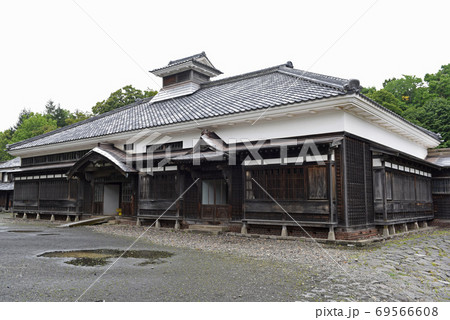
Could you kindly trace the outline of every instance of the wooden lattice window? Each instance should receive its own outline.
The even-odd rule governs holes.
[[[398,172],[393,172],[392,185],[392,200],[415,200],[416,197],[415,192],[415,179],[414,175],[406,174]]]
[[[188,70],[177,74],[168,76],[163,78],[163,86],[168,86],[177,83],[186,81],[190,79],[191,75],[191,71]]]
[[[164,173],[145,176],[141,176],[140,191],[140,198],[145,200],[146,199],[162,200],[165,199],[174,199],[178,196],[176,186],[177,177],[176,173]]]
[[[94,202],[98,202],[97,203],[103,202],[104,190],[104,185],[102,184],[95,184],[94,191]]]
[[[16,182],[15,186],[14,195],[15,200],[36,200],[38,199],[39,189],[39,183],[36,181],[28,181],[24,182]]]
[[[432,190],[433,194],[450,194],[450,177],[446,178],[434,178],[432,182]]]
[[[430,202],[432,201],[431,188],[431,179],[428,178],[418,177],[416,179],[416,197],[417,201],[426,202]]]
[[[124,150],[126,151],[130,151],[134,150],[134,144],[132,143],[130,144],[124,144]]]
[[[245,174],[246,176],[246,199],[251,200],[271,199],[268,194],[277,200],[301,200],[305,199],[305,190],[304,169],[300,167],[289,167],[287,168],[256,168],[247,170]]]
[[[148,145],[147,148],[147,152],[151,152],[153,151],[157,152],[164,151],[170,148],[170,150],[174,151],[175,150],[179,150],[183,149],[183,142],[181,141],[175,141],[177,142],[172,142],[163,144],[155,145]]]
[[[47,180],[40,182],[40,199],[45,200],[65,200],[69,198],[69,183],[65,180]]]
[[[122,202],[125,203],[131,203],[133,198],[133,192],[132,183],[128,182],[122,185]]]
[[[393,193],[392,189],[393,177],[392,179],[393,175],[392,172],[388,171],[384,174],[386,175],[386,183],[385,181],[386,187],[386,199],[388,200],[392,200],[393,198]]]
[[[315,167],[308,167],[308,198],[314,200],[327,199],[327,178],[326,174],[327,172],[326,167],[322,166]]]

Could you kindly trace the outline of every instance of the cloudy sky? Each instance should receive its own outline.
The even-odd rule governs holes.
[[[147,1],[129,0],[125,1],[49,0],[0,1],[0,87],[2,92],[0,130],[5,130],[14,124],[20,111],[24,108],[42,112],[46,103],[50,98],[66,109],[88,111],[96,102],[107,98],[111,92],[130,84],[139,89],[159,89],[162,82],[147,71],[166,65],[168,61],[204,51],[215,66],[224,73],[223,77],[235,75],[292,61],[295,68],[346,78],[359,78],[362,85],[380,88],[384,79],[408,74],[423,77],[425,73],[433,73],[450,60],[448,1],[390,1],[386,0],[332,1],[231,1]]]

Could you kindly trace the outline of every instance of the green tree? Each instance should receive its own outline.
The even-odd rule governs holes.
[[[45,106],[45,112],[44,114],[51,119],[56,121],[56,123],[58,127],[59,128],[63,127],[67,125],[66,121],[70,116],[71,115],[70,111],[65,109],[61,108],[59,104],[57,105],[51,100],[49,100]]]
[[[381,90],[369,92],[367,95],[370,98],[383,106],[400,115],[402,115],[403,111],[405,107],[404,103],[398,99],[390,92],[384,89],[379,89]]]
[[[13,159],[15,157],[13,157],[6,152],[6,146],[11,143],[11,140],[13,133],[12,129],[8,129],[0,133],[0,161],[5,161]]]
[[[70,114],[68,118],[66,120],[66,125],[70,125],[78,122],[83,121],[92,117],[92,114],[88,112],[84,112],[78,109],[74,111],[76,112],[70,113]]]
[[[143,92],[140,90],[128,85],[110,94],[110,95],[107,99],[97,103],[92,109],[92,112],[96,115],[102,114],[129,104],[134,103],[137,99],[141,99],[150,97],[154,96],[157,92],[152,90],[147,90]]]
[[[361,89],[361,93],[367,96],[371,94],[372,94],[377,91],[375,87],[370,87],[366,88],[364,87]]]
[[[435,74],[426,74],[424,78],[425,82],[427,82],[429,88],[429,92],[435,96],[444,98],[449,99],[450,97],[450,64],[441,66],[439,71]]]
[[[23,122],[25,120],[31,117],[33,114],[30,110],[23,108],[25,109],[22,109],[19,115],[18,120],[15,125],[11,128],[12,132],[13,132],[19,128]]]
[[[396,78],[385,80],[383,84],[383,88],[387,91],[391,93],[398,99],[405,102],[405,104],[416,104],[420,103],[417,96],[417,89],[424,86],[422,79],[415,77],[416,76],[403,75],[403,78],[397,79]]]
[[[404,116],[406,119],[423,127],[434,132],[441,134],[444,141],[439,147],[450,147],[450,100],[439,97],[428,100],[423,106],[409,108],[409,109],[405,111]]]
[[[37,136],[54,130],[58,128],[56,121],[45,116],[39,113],[33,113],[30,117],[24,120],[20,126],[16,129],[12,136],[11,142],[17,142]]]

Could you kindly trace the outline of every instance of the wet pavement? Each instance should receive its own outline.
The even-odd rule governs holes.
[[[165,244],[157,244],[143,237],[132,249],[127,258],[116,259],[134,240],[133,233],[141,229],[104,226],[104,233],[94,232],[95,228],[87,227],[65,229],[57,228],[48,222],[14,221],[5,215],[0,215],[0,301],[75,301],[82,295],[80,301],[310,301],[449,301],[449,265],[450,233],[447,229],[417,233],[381,244],[361,248],[325,246],[323,250],[312,243],[241,238],[241,237],[187,235],[175,232],[150,232],[152,236],[167,237]],[[252,256],[251,252],[238,251],[243,248],[261,247],[264,254]],[[72,263],[78,259],[100,259],[99,264],[93,263]],[[105,270],[109,270],[86,293],[85,291]],[[201,241],[203,248],[188,245],[188,241]],[[275,253],[280,251],[285,253],[281,260]],[[218,249],[213,251],[205,250],[215,244]],[[222,241],[227,245],[222,247],[216,245]],[[119,236],[114,230],[123,230]]]

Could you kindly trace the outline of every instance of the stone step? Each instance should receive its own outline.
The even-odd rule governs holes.
[[[229,226],[217,225],[208,225],[192,224],[194,225],[189,225],[188,231],[193,232],[197,232],[215,234],[226,232],[229,230]]]
[[[98,217],[85,220],[82,220],[77,222],[73,222],[58,226],[60,228],[74,227],[86,225],[92,225],[104,223],[109,222],[107,221],[112,220],[116,218],[112,216],[104,216],[102,217]]]

